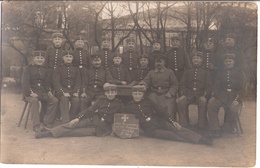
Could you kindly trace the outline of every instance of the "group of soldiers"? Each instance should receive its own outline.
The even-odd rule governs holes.
[[[33,64],[25,68],[22,82],[25,100],[29,102],[33,116],[33,128],[36,133],[35,137],[39,138],[47,136],[59,137],[64,136],[84,136],[91,135],[104,136],[110,134],[112,130],[113,118],[114,113],[133,113],[139,120],[140,126],[148,136],[165,139],[177,140],[212,145],[213,139],[222,135],[223,129],[232,134],[236,132],[234,116],[241,108],[245,92],[245,77],[243,73],[244,63],[244,58],[241,51],[236,47],[236,34],[229,33],[220,47],[216,49],[212,38],[205,39],[202,51],[195,51],[188,55],[182,46],[180,34],[174,34],[171,38],[172,48],[164,53],[161,52],[161,45],[157,40],[153,44],[153,53],[140,55],[135,50],[135,41],[132,37],[127,39],[127,50],[121,54],[115,53],[110,50],[110,40],[107,36],[102,38],[102,49],[91,55],[84,48],[85,40],[83,36],[76,37],[74,43],[75,47],[74,51],[63,50],[62,45],[64,40],[62,33],[53,33],[53,47],[46,51],[33,51]],[[198,122],[197,126],[200,131],[209,129],[209,133],[204,136],[189,130],[189,104],[198,104]],[[132,96],[123,96],[117,95],[117,85],[127,85],[132,86]],[[220,126],[218,115],[220,106],[225,108],[225,117],[224,126]],[[54,122],[57,118],[62,120],[62,125],[53,127]],[[42,105],[41,112],[39,112],[39,100]],[[80,131],[79,128],[86,128]]]

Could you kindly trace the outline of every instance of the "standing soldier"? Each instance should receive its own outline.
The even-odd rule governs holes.
[[[27,100],[30,104],[30,111],[32,112],[33,116],[33,130],[37,132],[42,130],[40,129],[42,129],[40,122],[39,109],[39,101],[42,102],[42,105],[45,104],[47,105],[47,110],[45,115],[44,116],[44,124],[48,127],[52,127],[53,124],[55,120],[56,110],[57,110],[58,102],[57,98],[53,96],[53,95],[50,88],[50,75],[49,70],[45,67],[43,65],[45,61],[45,59],[46,53],[42,51],[34,51],[33,54],[33,64],[26,67],[23,73],[22,81],[23,91],[23,97],[24,95],[26,102]]]
[[[53,77],[53,81],[54,87],[56,94],[60,101],[60,108],[62,120],[62,124],[70,121],[70,119],[75,118],[76,115],[79,108],[79,91],[81,83],[81,79],[80,74],[78,67],[73,66],[72,62],[73,58],[73,52],[71,51],[64,51],[63,56],[64,63],[56,69],[54,71]],[[70,101],[71,105],[70,107],[69,103]]]
[[[145,98],[144,97],[145,88],[137,85],[138,86],[133,86],[132,91],[133,101],[129,102],[126,106],[126,112],[128,113],[135,114],[136,118],[139,119],[139,123],[141,128],[147,136],[155,138],[164,139],[187,142],[204,144],[209,146],[213,145],[213,140],[210,138],[204,137],[197,133],[182,127],[166,112],[166,109],[150,100]]]
[[[101,56],[101,58],[102,66],[107,69],[113,65],[113,59],[116,54],[109,49],[110,47],[110,38],[107,36],[103,36],[102,39],[102,49],[97,52],[96,54],[100,54]]]
[[[190,61],[188,57],[185,52],[181,46],[181,39],[179,34],[174,34],[171,38],[172,49],[166,52],[165,54],[167,58],[167,65],[165,65],[173,71],[178,80],[179,81],[180,81],[185,69],[190,67]]]
[[[148,66],[150,70],[156,69],[155,68],[155,62],[158,57],[165,56],[161,51],[161,45],[159,41],[158,40],[154,41],[152,48],[153,46],[153,52],[150,53],[149,58],[149,64]]]
[[[63,39],[63,34],[61,33],[53,33],[51,37],[53,38],[53,48],[51,48],[47,51],[46,60],[46,64],[45,62],[46,67],[47,67],[53,70],[54,69],[61,65],[63,61],[62,57],[63,51],[62,47]]]
[[[134,76],[134,72],[138,67],[139,57],[140,57],[138,53],[135,51],[134,50],[135,46],[135,42],[134,38],[128,38],[127,41],[127,52],[122,53],[122,64],[123,64],[127,67],[131,77],[132,80]]]
[[[180,82],[180,97],[177,99],[179,122],[182,126],[187,127],[189,126],[188,120],[189,116],[188,107],[190,104],[195,103],[198,105],[198,128],[201,129],[205,129],[205,128],[207,121],[207,101],[211,95],[212,91],[211,92],[212,87],[211,78],[209,70],[201,65],[203,58],[202,52],[197,51],[193,53],[192,58],[193,67],[184,71],[184,73]]]
[[[139,83],[140,81],[144,79],[150,70],[148,66],[149,60],[148,61],[148,56],[145,54],[144,54],[140,57],[139,64],[140,62],[140,67],[135,70],[134,73],[134,77],[132,78],[133,82],[132,81],[131,85],[135,85]]]
[[[176,103],[175,98],[179,85],[179,83],[172,70],[165,67],[166,58],[163,56],[156,58],[155,67],[155,69],[150,71],[147,75],[140,83],[140,85],[145,85],[147,89],[151,88],[151,92],[148,96],[148,98],[162,106],[168,108],[167,111],[169,115],[176,119]]]
[[[88,51],[84,49],[84,45],[85,45],[83,36],[77,36],[75,40],[75,48],[74,53],[73,62],[72,62],[74,66],[78,67],[80,70],[81,76],[83,75],[84,69],[90,68],[89,67],[88,63],[89,57]]]
[[[235,60],[236,54],[224,54],[224,64],[225,68],[219,71],[216,78],[213,89],[213,97],[209,101],[208,108],[209,126],[210,124],[211,133],[213,137],[221,137],[221,132],[218,115],[219,109],[220,107],[224,107],[225,111],[225,121],[224,125],[228,126],[229,129],[226,131],[230,131],[230,133],[234,133],[237,131],[235,125],[235,121],[234,117],[242,107],[242,101],[244,97],[245,91],[245,86],[246,82],[244,72],[239,69],[235,67]]]
[[[91,106],[91,102],[96,100],[102,97],[104,97],[103,85],[106,83],[112,83],[113,79],[109,71],[101,66],[102,62],[99,54],[94,54],[92,55],[91,56],[91,60],[92,64],[91,68],[90,68],[86,70],[82,79],[82,85],[81,104],[81,111],[82,111]]]

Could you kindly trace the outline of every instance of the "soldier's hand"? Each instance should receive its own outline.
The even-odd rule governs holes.
[[[177,103],[178,101],[182,101],[186,100],[186,96],[183,95],[177,99]]]
[[[133,86],[137,84],[137,82],[135,81],[132,82],[128,85]]]
[[[79,122],[79,119],[77,118],[75,119],[74,119],[69,122],[69,126],[72,127],[76,126]]]
[[[201,103],[205,103],[206,101],[206,100],[205,96],[201,96],[199,99],[199,100]]]
[[[180,130],[182,128],[180,124],[176,122],[173,122],[173,126],[176,128],[178,129],[176,130]]]
[[[70,94],[68,93],[64,93],[62,94],[66,97],[70,97]]]
[[[166,93],[165,97],[166,96],[168,98],[172,98],[172,95],[170,93]]]
[[[82,93],[81,96],[82,97],[86,97],[88,95],[86,93]]]
[[[79,97],[79,93],[73,93],[74,98],[75,97]]]
[[[31,93],[30,96],[35,98],[39,96],[35,93]]]
[[[123,85],[127,85],[126,81],[121,81],[122,86]]]
[[[209,63],[208,67],[211,71],[212,70],[215,68],[213,64],[211,63]]]
[[[212,97],[209,101],[209,103],[211,103],[215,101],[216,100],[215,97]]]
[[[52,98],[53,96],[52,92],[50,90],[47,94],[49,98]]]
[[[239,102],[235,100],[232,102],[232,106],[236,106],[240,103]]]

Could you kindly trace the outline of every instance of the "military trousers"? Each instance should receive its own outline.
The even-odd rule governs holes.
[[[209,103],[208,106],[207,110],[208,112],[209,123],[210,129],[216,131],[216,130],[220,130],[221,128],[218,114],[219,112],[220,107],[224,107],[226,115],[225,120],[226,120],[225,123],[230,124],[231,126],[234,124],[235,120],[235,115],[237,115],[239,111],[242,107],[242,105],[241,104],[235,105],[231,105],[233,104],[228,105],[224,104],[224,103],[217,99],[213,100],[215,101]]]
[[[174,118],[176,118],[176,103],[175,96],[170,98],[166,97],[166,93],[164,94],[158,94],[153,92],[149,94],[148,98],[151,100],[164,107],[167,107],[167,111],[170,116]]]
[[[70,126],[69,122],[54,127],[50,130],[53,136],[54,137],[58,138],[59,137],[72,137],[91,136],[95,136],[96,134],[96,128],[100,120],[98,116],[99,115],[95,115],[91,118],[84,118],[81,120],[80,120],[78,124],[74,126]]]
[[[190,124],[188,122],[189,114],[189,108],[188,108],[190,104],[196,103],[198,106],[198,128],[204,129],[207,123],[207,101],[205,102],[200,102],[198,97],[192,96],[194,97],[186,97],[186,99],[184,100],[180,100],[177,102],[178,110],[179,121],[180,125],[186,127]]]
[[[40,124],[40,106],[39,101],[45,101],[47,105],[47,109],[43,119],[44,123],[49,124],[53,124],[53,123],[55,120],[56,113],[58,105],[58,99],[55,97],[53,96],[51,99],[47,94],[43,94],[43,97],[41,98],[35,97],[37,98],[31,97],[25,97],[25,100],[30,103],[30,110],[32,117],[33,122],[33,126],[41,125]]]
[[[74,119],[77,114],[79,109],[80,101],[78,97],[69,97],[61,96],[59,104],[60,106],[61,115],[62,119],[62,123],[66,123],[70,121],[72,119]]]

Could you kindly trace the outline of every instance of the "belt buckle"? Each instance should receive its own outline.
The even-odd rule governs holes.
[[[41,83],[36,84],[40,87],[41,85]]]
[[[97,85],[94,85],[94,88],[97,88]]]
[[[69,85],[66,87],[71,88],[71,86]]]
[[[159,87],[158,86],[158,90],[161,90],[163,88]]]
[[[178,71],[178,69],[175,69],[175,71]]]
[[[231,92],[233,90],[231,89],[227,89],[228,92]]]
[[[198,90],[196,89],[198,88],[193,88],[194,91]]]
[[[82,68],[84,66],[80,65],[79,68]]]

